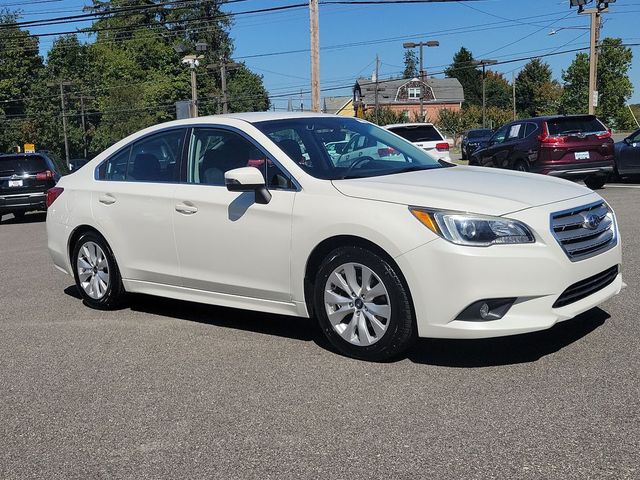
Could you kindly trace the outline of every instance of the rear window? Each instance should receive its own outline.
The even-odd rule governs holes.
[[[492,130],[488,129],[483,129],[485,130],[473,130],[469,131],[467,135],[469,139],[480,138],[488,137],[492,135]]]
[[[439,141],[443,140],[443,138],[434,127],[425,125],[426,126],[409,127],[411,126],[403,127],[396,127],[389,129],[389,130],[411,142],[418,142]]]
[[[48,169],[46,162],[43,157],[35,156],[11,156],[9,157],[0,157],[0,175],[7,175],[29,173],[29,174],[42,172]]]
[[[559,135],[582,134],[586,134],[607,131],[606,127],[595,117],[591,116],[586,116],[584,117],[573,117],[559,118],[547,121],[548,131],[551,136]]]

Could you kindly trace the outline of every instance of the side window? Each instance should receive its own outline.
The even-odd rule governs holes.
[[[503,143],[507,135],[509,126],[504,126],[495,132],[495,133],[491,139],[492,144],[498,144]]]
[[[179,165],[185,133],[184,129],[179,129],[153,135],[134,143],[132,149],[127,171],[127,181],[155,182],[159,183],[177,181]]]
[[[514,124],[509,127],[509,131],[507,139],[512,140],[524,138],[525,129],[525,125],[524,124],[516,123],[518,124]]]
[[[116,181],[124,181],[126,178],[127,167],[130,151],[130,147],[129,146],[112,156],[99,166],[98,177],[99,180]]]
[[[209,128],[197,128],[193,130],[190,143],[187,179],[189,183],[217,186],[225,186],[224,174],[229,170],[249,166],[258,168],[266,179],[267,186],[271,188],[289,188],[289,179],[267,157],[263,152],[242,136],[228,130]]]
[[[538,128],[536,124],[534,123],[528,123],[527,122],[526,127],[525,137],[528,137],[534,133]]]

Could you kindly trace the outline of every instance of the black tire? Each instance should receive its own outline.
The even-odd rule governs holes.
[[[395,267],[375,253],[360,247],[340,247],[331,252],[323,261],[316,276],[313,295],[315,312],[320,328],[331,344],[342,354],[358,359],[377,362],[391,359],[400,355],[409,349],[417,336],[417,332],[415,319],[408,290]],[[375,343],[367,346],[354,345],[341,337],[336,331],[329,320],[324,298],[326,284],[331,274],[338,268],[346,263],[356,263],[367,267],[380,279],[387,291],[390,305],[390,315],[385,331]],[[348,314],[346,318],[352,318]]]
[[[530,170],[529,166],[527,162],[523,160],[517,160],[514,164],[513,166],[513,170],[524,172],[529,172]]]
[[[108,244],[103,237],[95,232],[90,231],[81,235],[74,245],[71,257],[71,263],[77,288],[85,304],[92,308],[100,310],[113,310],[119,308],[124,301],[126,293],[122,281],[118,266],[112,251]],[[104,253],[108,268],[108,275],[109,281],[106,291],[102,297],[98,299],[92,298],[84,289],[81,285],[77,266],[81,248],[90,241],[99,246]]]
[[[584,180],[586,186],[593,190],[597,190],[602,188],[606,184],[607,180],[607,175],[591,175]]]

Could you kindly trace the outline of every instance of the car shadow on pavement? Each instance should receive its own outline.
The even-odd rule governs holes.
[[[420,339],[408,355],[409,360],[417,363],[441,366],[469,368],[495,366],[534,362],[547,355],[554,353],[586,336],[599,327],[611,316],[600,308],[594,308],[572,319],[559,323],[547,330],[526,334],[488,339],[466,340]]]
[[[4,225],[15,224],[41,223],[46,221],[46,212],[39,212],[27,214],[23,217],[19,219],[15,217],[11,214],[7,214],[0,217],[0,223]]]
[[[297,340],[309,341],[314,340],[317,334],[315,323],[311,319],[265,313],[231,308],[221,307],[151,296],[137,294],[129,296],[128,305],[131,310],[215,326],[289,338]]]

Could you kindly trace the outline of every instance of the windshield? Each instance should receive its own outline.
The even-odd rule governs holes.
[[[490,137],[493,132],[489,129],[483,129],[481,130],[472,130],[468,132],[468,139],[486,138]]]
[[[358,178],[385,175],[417,170],[440,168],[451,164],[442,164],[421,149],[383,129],[370,123],[352,118],[343,118],[337,117],[321,117],[299,118],[259,122],[253,124],[273,140],[291,159],[299,164],[306,172],[317,178],[334,180],[348,178]]]

